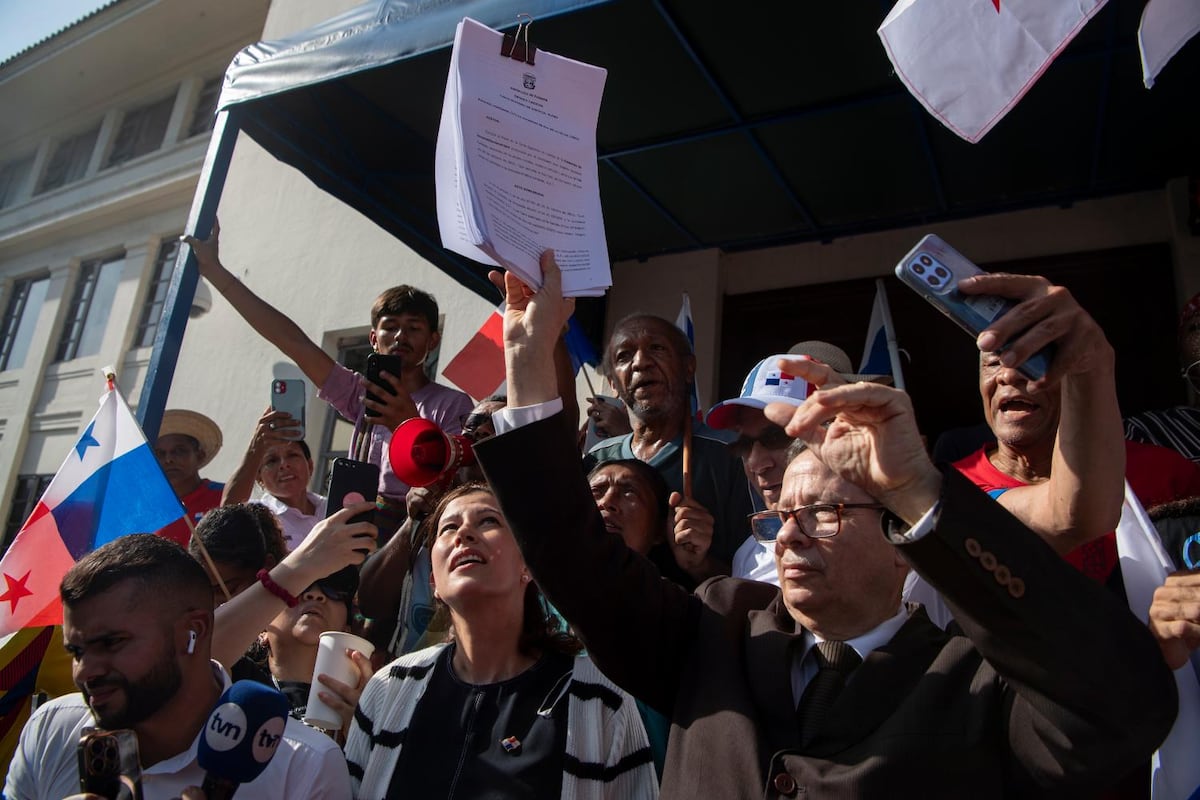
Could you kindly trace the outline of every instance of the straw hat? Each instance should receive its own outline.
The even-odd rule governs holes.
[[[892,376],[884,374],[871,375],[854,373],[850,357],[840,348],[826,342],[813,340],[801,342],[794,345],[788,350],[790,355],[806,355],[831,367],[849,382],[857,382],[861,381],[883,383],[888,385],[892,384]]]
[[[219,428],[209,417],[194,411],[177,409],[172,409],[164,412],[158,436],[177,434],[191,437],[199,443],[203,456],[198,464],[201,469],[210,462],[220,450],[224,439]]]

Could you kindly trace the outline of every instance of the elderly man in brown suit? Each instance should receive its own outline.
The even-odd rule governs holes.
[[[510,275],[495,277],[507,295],[505,334],[510,406],[497,421],[499,434],[476,449],[535,579],[580,635],[606,675],[673,721],[661,796],[665,798],[804,797],[929,797],[1076,796],[1102,791],[1148,756],[1168,732],[1176,712],[1175,686],[1152,637],[1106,590],[1068,567],[1045,543],[953,470],[937,470],[924,454],[907,395],[885,386],[858,383],[824,388],[799,407],[768,406],[767,415],[810,446],[785,477],[776,550],[782,588],[729,578],[711,579],[692,595],[658,578],[654,568],[605,531],[585,484],[573,471],[574,445],[554,419],[558,401],[551,352],[571,303],[560,298],[558,269],[550,254],[543,258],[544,287],[534,293]],[[942,632],[919,607],[901,607],[901,583],[910,565],[945,596],[962,631]],[[787,361],[786,370],[823,386],[830,368],[809,361]],[[1041,347],[1061,329],[1050,322],[1022,338],[1021,357]],[[1004,339],[1015,333],[1002,317],[992,328]]]

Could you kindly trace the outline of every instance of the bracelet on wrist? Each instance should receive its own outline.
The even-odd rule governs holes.
[[[264,587],[268,591],[283,601],[289,608],[293,608],[297,606],[299,602],[298,598],[293,595],[273,580],[266,569],[260,569],[256,574],[257,579]]]

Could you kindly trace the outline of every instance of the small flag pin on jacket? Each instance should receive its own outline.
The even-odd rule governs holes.
[[[519,754],[522,745],[519,739],[514,736],[510,736],[500,741],[500,744],[506,752],[511,755],[515,755]]]

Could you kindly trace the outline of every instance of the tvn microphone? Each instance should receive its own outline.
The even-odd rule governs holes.
[[[227,800],[233,796],[240,784],[252,782],[261,774],[274,755],[283,735],[290,705],[282,693],[254,681],[242,680],[235,683],[223,693],[209,717],[198,745],[198,764],[207,773],[202,787],[207,800]]]

